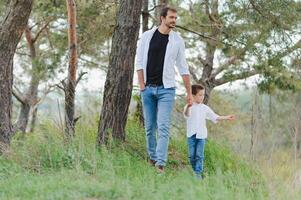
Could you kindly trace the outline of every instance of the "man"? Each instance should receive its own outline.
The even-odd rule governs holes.
[[[166,164],[168,152],[169,134],[170,122],[175,96],[175,78],[176,74],[174,65],[176,65],[183,79],[187,94],[187,104],[192,105],[192,99],[189,74],[185,56],[185,45],[183,39],[175,32],[171,30],[176,26],[177,12],[174,8],[166,7],[161,10],[160,19],[161,23],[159,27],[154,28],[142,34],[138,44],[136,59],[136,64],[139,83],[141,94],[143,109],[145,124],[147,148],[150,163],[156,166],[159,173],[163,173]],[[158,132],[158,137],[156,140],[156,129]]]

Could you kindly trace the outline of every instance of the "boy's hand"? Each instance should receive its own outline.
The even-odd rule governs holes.
[[[236,119],[234,115],[228,115],[227,118],[228,120],[232,121]]]

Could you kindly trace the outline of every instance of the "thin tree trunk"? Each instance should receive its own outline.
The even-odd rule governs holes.
[[[142,31],[144,32],[148,30],[149,30],[148,27],[149,18],[148,7],[149,1],[147,0],[143,0],[143,4],[142,21]],[[144,120],[142,104],[140,96],[138,99],[137,97],[137,103],[135,115],[138,120],[139,120],[139,124],[144,127]]]
[[[4,18],[4,22],[1,22],[0,31],[0,106],[0,150],[2,152],[1,143],[8,145],[12,136],[14,132],[11,121],[12,103],[12,95],[13,73],[13,59],[16,48],[19,41],[26,26],[32,7],[33,0],[12,0],[9,6],[7,14]]]
[[[36,124],[37,118],[37,114],[38,110],[37,106],[33,109],[32,114],[32,116],[30,126],[29,132],[34,132]]]
[[[68,30],[69,52],[69,57],[68,78],[65,90],[65,115],[66,137],[68,138],[73,137],[75,134],[75,122],[74,118],[75,106],[75,95],[76,79],[77,61],[78,57],[77,52],[77,45],[76,24],[77,26],[76,17],[76,5],[74,0],[66,0],[68,13],[68,23],[69,25]]]
[[[217,42],[212,40],[207,40],[206,43],[206,55],[204,61],[199,55],[200,62],[202,63],[203,67],[202,76],[200,80],[197,82],[203,84],[205,87],[205,94],[204,103],[206,104],[209,102],[210,94],[214,87],[216,86],[214,82],[216,77],[212,76],[215,52],[217,48]],[[214,3],[209,4],[208,0],[207,2],[206,0],[204,7],[206,7],[204,9],[208,17],[209,22],[213,25],[210,33],[211,37],[216,39],[219,37],[220,31],[219,29],[214,26],[215,22],[216,21],[213,21],[211,16],[213,15],[217,17],[218,17],[218,4]]]
[[[38,89],[40,81],[41,73],[38,69],[39,68],[39,64],[37,61],[37,55],[36,50],[35,41],[32,37],[31,31],[28,25],[25,31],[25,35],[27,43],[29,47],[30,52],[30,56],[32,64],[32,70],[30,84],[25,96],[22,101],[21,104],[20,115],[19,113],[17,124],[18,129],[24,133],[25,133],[28,125],[30,113],[31,108],[34,107],[38,100]]]
[[[18,130],[19,130],[24,133],[26,132],[26,128],[29,120],[29,115],[31,106],[27,103],[21,103],[21,107],[17,122],[17,124]]]
[[[211,83],[213,82],[207,81],[205,81],[205,82],[201,80],[197,83],[203,85],[205,88],[205,96],[203,101],[205,105],[206,104],[207,105],[209,101],[210,97],[210,95],[214,87],[215,86]]]
[[[257,91],[256,91],[253,104],[252,105],[251,125],[251,137],[250,154],[251,158],[254,162],[256,159],[256,155],[255,150],[257,142],[258,134],[258,123],[261,117],[260,109],[259,106],[260,106],[258,100],[259,102],[259,97]]]
[[[117,21],[112,40],[112,46],[108,70],[105,85],[102,110],[101,111],[98,132],[98,144],[103,144],[106,140],[109,133],[111,133],[114,138],[125,140],[125,128],[132,91],[132,84],[134,69],[134,60],[140,24],[139,22],[142,6],[142,1],[130,0],[120,0],[120,7],[117,13]]]
[[[149,16],[148,8],[149,0],[143,0],[143,5],[142,20],[142,31],[144,32],[148,30],[148,26]]]
[[[272,103],[272,95],[270,91],[268,95],[269,95],[269,117],[270,123],[272,123],[273,117],[273,112],[272,108],[273,110]]]
[[[161,23],[160,16],[162,8],[168,5],[168,0],[159,0],[158,3],[158,7],[156,9],[156,17],[158,21],[159,22],[157,22],[159,26]]]

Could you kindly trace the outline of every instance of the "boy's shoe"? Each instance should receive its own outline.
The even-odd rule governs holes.
[[[149,161],[148,161],[151,166],[155,166],[156,162],[155,160],[149,159]]]
[[[158,165],[157,167],[156,165],[157,173],[160,174],[164,174],[165,173],[164,166],[162,166]]]

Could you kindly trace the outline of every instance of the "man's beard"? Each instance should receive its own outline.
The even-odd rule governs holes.
[[[170,29],[175,28],[176,24],[175,23],[171,23],[167,25]]]

